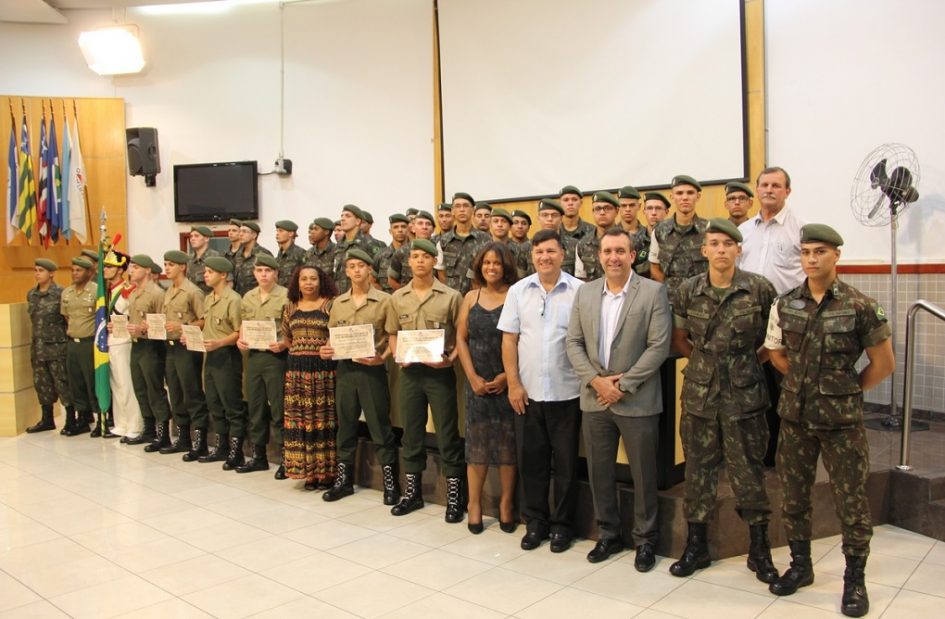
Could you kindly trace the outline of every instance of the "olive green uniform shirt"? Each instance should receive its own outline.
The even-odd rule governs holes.
[[[372,324],[374,328],[374,336],[376,355],[382,355],[387,351],[389,334],[396,334],[399,324],[393,307],[391,295],[370,286],[365,301],[361,306],[356,306],[350,290],[335,298],[329,313],[329,327],[340,327],[365,324]]]
[[[95,308],[97,292],[97,284],[93,281],[89,281],[82,290],[78,291],[74,285],[67,287],[62,293],[60,307],[60,312],[66,319],[68,323],[66,333],[69,338],[85,338],[94,336],[95,324]]]
[[[456,336],[456,324],[462,297],[457,291],[434,279],[433,286],[422,300],[413,291],[413,281],[408,285],[394,292],[392,302],[399,330],[444,329],[444,354],[450,354],[455,346]]]
[[[147,314],[162,314],[164,309],[164,292],[162,288],[152,281],[148,280],[142,285],[136,286],[129,296],[128,318],[130,322],[136,324],[145,323]],[[143,333],[132,340],[147,339],[147,334]]]
[[[222,294],[218,296],[214,293],[207,294],[204,300],[204,319],[203,336],[205,340],[218,340],[239,331],[241,325],[242,305],[242,299],[239,294],[230,288],[225,288]]]
[[[241,320],[273,320],[276,324],[278,330],[281,325],[283,310],[288,301],[286,287],[276,284],[264,300],[259,286],[245,294],[241,303]]]
[[[204,312],[204,292],[188,279],[184,279],[180,287],[171,286],[164,293],[163,311],[168,322],[179,322],[183,324],[192,324],[203,318]],[[181,331],[167,332],[167,340],[180,340]]]

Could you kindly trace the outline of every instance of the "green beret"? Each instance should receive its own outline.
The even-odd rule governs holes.
[[[94,262],[98,262],[98,251],[89,249],[85,249],[80,251],[81,255],[85,256]]]
[[[490,212],[494,209],[493,208],[490,203],[484,202],[479,202],[475,204],[475,211],[484,210],[489,210]]]
[[[164,262],[171,262],[177,264],[188,264],[189,260],[189,256],[185,252],[178,250],[171,250],[166,252],[163,256]]]
[[[463,192],[458,192],[453,195],[452,202],[454,202],[458,199],[463,199],[468,201],[472,204],[475,204],[475,201],[470,194]]]
[[[218,273],[230,273],[233,269],[233,265],[227,258],[220,256],[205,257],[204,266]]]
[[[416,215],[416,219],[425,219],[429,221],[434,224],[435,224],[434,216],[427,211],[423,210],[419,210]]]
[[[392,226],[395,223],[405,223],[409,224],[409,219],[405,214],[396,213],[389,216],[389,222]]]
[[[362,209],[361,212],[363,221],[364,221],[370,224],[373,224],[374,222],[372,214],[368,211]]]
[[[406,214],[408,217],[415,216],[418,214],[419,209],[411,207],[406,210]]]
[[[191,227],[191,231],[195,231],[204,236],[209,238],[214,236],[212,230],[208,226],[202,225],[195,225]]]
[[[511,213],[513,217],[520,217],[526,219],[531,226],[532,222],[530,215],[526,211],[522,210],[515,210]]]
[[[500,217],[505,218],[511,225],[512,221],[512,216],[506,209],[499,207],[492,209],[491,214],[492,217]]]
[[[820,224],[812,223],[805,225],[801,228],[800,243],[822,242],[837,247],[841,247],[844,243],[842,238],[838,232],[826,224]]]
[[[635,187],[627,185],[618,190],[617,197],[627,199],[641,199],[641,194]]]
[[[594,192],[592,199],[592,202],[604,202],[610,204],[616,208],[620,207],[617,199],[614,195],[609,192],[605,191]]]
[[[733,181],[726,184],[724,190],[725,188],[725,195],[727,196],[731,193],[739,191],[743,192],[749,196],[753,198],[754,194],[751,188],[747,184]]]
[[[439,204],[437,210],[440,211],[451,211],[452,209],[452,205],[453,204],[444,202]]]
[[[43,258],[38,258],[34,260],[34,265],[41,268],[51,272],[57,271],[58,267],[55,262],[51,260]]]
[[[255,261],[254,266],[263,266],[278,271],[279,265],[275,258],[273,256],[260,252],[256,257]]]
[[[364,213],[360,208],[355,205],[351,204],[347,204],[343,206],[342,211],[343,212],[347,211],[359,219],[364,220]]]
[[[554,199],[544,199],[539,202],[538,211],[547,210],[549,209],[557,211],[559,214],[564,215],[564,209],[559,201]]]
[[[238,226],[238,227],[243,225],[243,223],[241,220],[234,218],[229,219],[229,224]]]
[[[312,225],[320,227],[327,231],[333,230],[335,226],[334,222],[328,218],[324,217],[320,217],[313,220]]]
[[[275,223],[275,228],[280,229],[291,232],[297,232],[298,226],[294,221],[288,220],[280,220]]]
[[[251,221],[241,221],[240,224],[241,227],[246,227],[250,229],[256,233],[260,233],[260,228],[257,222]]]
[[[722,233],[728,236],[736,242],[741,243],[743,239],[742,235],[738,229],[733,223],[726,219],[720,218],[714,218],[709,220],[706,231],[706,233]]]
[[[644,195],[644,201],[655,200],[659,200],[669,209],[671,205],[669,199],[661,193],[657,192],[646,192]]]
[[[89,269],[93,268],[93,263],[86,258],[82,257],[77,257],[72,259],[71,263],[76,266],[83,267],[81,268]]]
[[[131,257],[131,263],[145,268],[150,269],[155,265],[151,257],[145,254],[138,254]]]
[[[564,196],[566,194],[574,194],[578,196],[578,197],[582,197],[583,195],[580,190],[576,187],[572,185],[563,186],[559,192],[559,198]]]
[[[674,176],[671,182],[671,187],[675,188],[676,186],[683,185],[689,185],[697,189],[696,190],[701,192],[702,189],[701,184],[692,177],[687,175],[678,175]]]
[[[341,220],[340,222],[340,218],[339,220],[335,220],[333,223],[333,228],[336,227],[340,226]]]
[[[345,263],[352,259],[356,259],[361,261],[370,266],[373,266],[373,261],[370,256],[367,252],[359,248],[353,248],[348,251],[345,255]]]
[[[415,239],[411,244],[411,250],[421,250],[429,254],[434,257],[437,257],[438,252],[436,246],[432,241],[425,239]]]
[[[161,266],[156,263],[153,263],[150,269],[152,273],[158,275],[162,273],[162,271]]]

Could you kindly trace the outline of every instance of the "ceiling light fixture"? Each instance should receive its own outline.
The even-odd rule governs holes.
[[[78,42],[87,64],[94,71],[100,75],[113,75],[139,73],[144,67],[145,63],[141,46],[137,36],[136,28],[127,26],[114,26],[80,33]]]

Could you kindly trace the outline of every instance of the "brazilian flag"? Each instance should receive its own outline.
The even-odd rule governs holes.
[[[107,291],[104,279],[104,237],[99,244],[98,252],[97,293],[95,317],[94,372],[96,394],[100,409],[103,413],[108,411],[111,406],[110,375],[107,326],[108,316],[106,295]]]

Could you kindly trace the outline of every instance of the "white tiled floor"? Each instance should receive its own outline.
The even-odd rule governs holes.
[[[583,558],[594,544],[584,539],[563,555],[552,555],[546,547],[527,553],[519,548],[520,534],[504,535],[490,519],[483,535],[471,536],[463,525],[448,525],[442,521],[443,507],[432,506],[403,518],[391,517],[376,491],[359,490],[355,496],[330,504],[291,481],[277,482],[268,474],[239,475],[212,465],[182,463],[179,456],[163,456],[113,442],[47,433],[0,439],[0,617],[319,617],[436,617],[508,617],[544,619],[583,617],[668,617],[797,619],[838,616],[843,562],[837,537],[814,541],[817,581],[789,598],[776,598],[744,568],[744,558],[725,559],[685,580],[667,574],[671,560],[661,556],[653,573],[638,574],[630,552],[594,566]],[[939,617],[945,601],[945,544],[893,527],[877,527],[867,574],[873,617]],[[779,568],[785,569],[789,554],[782,547],[773,553]]]

